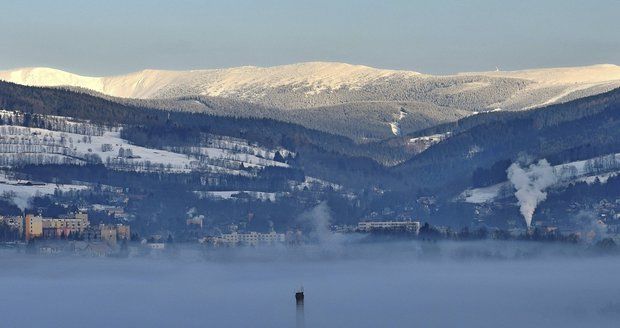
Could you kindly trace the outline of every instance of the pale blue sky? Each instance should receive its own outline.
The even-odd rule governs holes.
[[[584,65],[598,63],[620,64],[620,0],[574,1],[569,0],[461,1],[422,1],[318,0],[312,1],[276,0],[167,1],[87,0],[0,0],[0,69],[28,66],[48,66],[91,75],[117,74],[147,68],[176,69],[214,68],[247,65],[267,66],[307,61],[338,61],[384,68],[406,69],[441,74],[463,71],[491,70],[498,66],[504,69]]]

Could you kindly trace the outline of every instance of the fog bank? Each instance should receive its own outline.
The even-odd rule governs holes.
[[[344,245],[334,254],[321,247],[289,249],[279,248],[235,249],[207,252],[182,250],[174,257],[135,259],[103,259],[60,257],[39,257],[5,251],[0,252],[0,278],[2,326],[13,327],[201,327],[213,326],[236,327],[294,327],[296,310],[293,292],[302,283],[306,291],[305,310],[306,327],[583,327],[615,327],[620,317],[620,283],[617,278],[620,262],[617,257],[593,255],[578,247],[512,242],[432,243],[403,242],[397,243]]]

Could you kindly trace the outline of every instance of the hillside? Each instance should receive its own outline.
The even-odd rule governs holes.
[[[420,184],[439,186],[466,186],[471,185],[473,171],[480,169],[491,171],[494,164],[507,161],[516,161],[523,157],[538,158],[546,158],[554,165],[620,152],[620,88],[609,92],[535,110],[522,112],[492,112],[464,119],[456,123],[443,126],[440,131],[451,133],[435,141],[430,147],[394,169],[404,175],[409,175]],[[505,167],[498,166],[497,172],[505,178]]]
[[[395,153],[403,155],[399,148],[389,148],[373,144],[358,145],[349,139],[297,125],[270,119],[256,119],[218,116],[201,113],[178,111],[172,112],[129,104],[123,104],[82,93],[57,89],[28,87],[0,81],[0,109],[40,115],[66,117],[72,119],[85,120],[91,123],[106,126],[124,126],[123,135],[135,144],[151,147],[160,147],[195,146],[203,141],[205,135],[215,135],[242,139],[260,146],[273,149],[284,148],[300,154],[299,162],[309,174],[327,174],[347,182],[360,183],[360,178],[352,178],[356,172],[350,168],[357,167],[361,170],[381,170],[381,166],[376,161],[393,157]],[[40,127],[31,118],[24,125],[31,127]],[[349,169],[343,168],[341,162],[349,162],[353,163]]]
[[[372,186],[379,188],[396,183],[396,178],[369,157],[374,151],[367,145],[358,145],[346,138],[275,120],[213,116],[208,114],[179,111],[173,112],[118,103],[87,94],[58,89],[28,87],[0,81],[0,209],[7,214],[35,211],[50,215],[71,209],[82,209],[103,220],[117,222],[119,218],[110,218],[105,209],[122,208],[124,212],[122,219],[138,231],[185,231],[184,219],[192,208],[208,217],[212,226],[224,228],[230,224],[251,216],[253,229],[266,230],[272,224],[281,229],[295,226],[294,218],[320,201],[329,199],[338,214],[346,220],[354,220],[362,209],[355,205],[359,194]]]
[[[251,215],[257,227],[266,228],[271,222],[281,227],[294,227],[296,215],[324,200],[342,223],[353,223],[360,219],[382,215],[387,219],[416,213],[421,219],[459,225],[470,219],[469,213],[486,204],[454,201],[467,189],[476,196],[505,183],[507,166],[526,157],[535,160],[545,158],[555,167],[620,152],[620,89],[564,103],[526,111],[490,111],[438,126],[434,134],[411,136],[358,144],[347,138],[272,119],[214,115],[207,112],[161,110],[168,104],[160,100],[130,100],[119,102],[84,93],[52,88],[43,88],[0,82],[0,206],[6,213],[35,208],[45,211],[60,210],[52,204],[62,204],[68,208],[85,207],[91,211],[112,206],[121,206],[127,210],[134,226],[145,231],[163,229],[182,230],[184,214],[193,207],[210,215],[215,226],[222,226]],[[232,101],[221,98],[187,98],[209,107]],[[413,113],[400,107],[391,119],[404,125]],[[517,212],[509,197],[501,205],[511,215]],[[160,106],[144,107],[149,101]]]

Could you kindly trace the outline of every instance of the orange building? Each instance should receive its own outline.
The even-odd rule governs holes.
[[[41,216],[35,216],[30,214],[26,215],[24,222],[25,239],[28,240],[41,237],[55,239],[63,236],[67,237],[71,233],[82,233],[89,225],[88,216],[84,213],[79,213],[74,215],[76,217],[54,218],[44,218]]]
[[[26,214],[24,222],[24,227],[25,239],[28,240],[41,237],[43,234],[43,218],[40,216],[34,216],[30,214]]]

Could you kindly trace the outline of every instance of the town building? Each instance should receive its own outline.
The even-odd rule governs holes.
[[[374,230],[396,230],[403,229],[407,231],[418,233],[420,229],[420,221],[405,220],[403,221],[363,221],[358,223],[357,230],[363,232],[370,232]]]
[[[9,228],[14,229],[18,231],[20,236],[22,236],[24,232],[24,222],[23,217],[19,216],[0,216],[0,224],[6,224]]]
[[[116,245],[118,241],[123,241],[121,240],[129,241],[131,237],[130,226],[121,224],[112,225],[100,224],[99,227],[99,238],[103,241],[107,242],[108,244],[112,246]]]
[[[100,232],[100,236],[101,240],[106,242],[110,245],[116,245],[117,241],[117,235],[116,228],[114,225],[110,225],[100,224],[99,228]]]
[[[130,241],[131,239],[131,230],[129,225],[123,224],[117,224],[116,227],[117,235],[117,239],[119,240],[123,240]]]
[[[92,241],[101,240],[101,231],[99,227],[98,226],[94,227],[90,226],[84,231],[83,235],[83,239],[87,241]]]
[[[161,242],[149,242],[145,244],[149,249],[154,250],[164,250],[165,248],[165,243]]]
[[[285,242],[286,238],[285,234],[279,233],[274,232],[276,231],[271,231],[267,233],[261,233],[252,231],[244,233],[240,233],[236,231],[226,234],[221,234],[220,236],[211,238],[211,241],[216,245],[223,244],[231,246],[241,244],[245,245],[254,246],[261,244],[268,244],[281,243]]]
[[[43,236],[43,219],[40,215],[36,216],[30,214],[26,214],[24,221],[24,232],[26,240],[30,240],[35,238],[39,238]]]
[[[303,234],[301,230],[297,230],[293,231],[294,230],[288,230],[285,235],[285,240],[287,244],[292,245],[299,245],[303,243],[304,239]]]
[[[26,215],[24,222],[25,239],[28,240],[41,237],[53,239],[57,238],[66,237],[73,233],[83,233],[89,226],[88,215],[85,213],[78,213],[73,215],[59,218],[45,218],[39,215],[35,216],[30,214]]]
[[[202,229],[203,229],[203,221],[204,221],[202,216],[197,217],[186,219],[186,226],[191,227]]]

